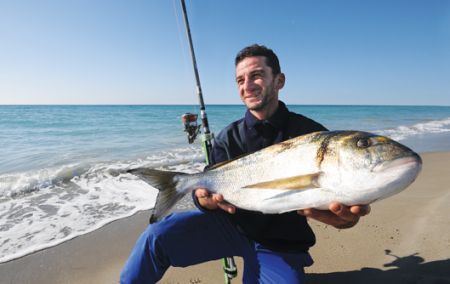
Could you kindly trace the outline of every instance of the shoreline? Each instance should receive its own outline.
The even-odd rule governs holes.
[[[389,283],[411,282],[416,283],[450,283],[450,218],[450,176],[448,172],[450,165],[450,152],[429,152],[421,154],[424,162],[422,172],[416,181],[404,191],[392,197],[372,205],[372,212],[361,220],[356,227],[346,230],[339,230],[310,220],[310,224],[317,236],[317,243],[310,252],[315,261],[314,265],[306,269],[308,283],[342,283],[355,282],[378,283],[382,281]],[[149,211],[142,211],[132,216],[114,221],[90,233],[80,236],[56,246],[39,251],[29,255],[0,264],[0,273],[3,283],[117,283],[120,271],[138,237],[148,224]],[[184,268],[170,268],[160,283],[220,283],[224,281],[220,260]],[[242,260],[236,257],[239,271],[238,279],[232,283],[241,283],[242,271]]]

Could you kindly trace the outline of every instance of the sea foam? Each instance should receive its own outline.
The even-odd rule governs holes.
[[[34,172],[11,174],[0,176],[0,244],[0,262],[8,261],[48,247],[53,246],[78,236],[95,230],[112,221],[132,215],[141,210],[147,210],[153,207],[157,196],[157,190],[138,178],[126,172],[129,168],[150,167],[191,173],[201,171],[204,166],[201,151],[191,147],[164,152],[133,161],[122,161],[90,164],[74,164],[56,168],[44,169]]]
[[[409,125],[401,125],[397,127],[390,129],[386,129],[374,131],[375,132],[389,137],[395,140],[402,140],[418,135],[424,135],[432,133],[441,133],[450,132],[450,117],[440,120],[434,120],[423,122],[408,126]]]

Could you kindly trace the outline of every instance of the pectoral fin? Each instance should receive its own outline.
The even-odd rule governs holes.
[[[317,180],[320,173],[315,173],[313,174],[296,176],[285,178],[268,181],[250,185],[246,186],[242,188],[263,189],[283,189],[298,190],[302,190],[314,188],[318,188]]]

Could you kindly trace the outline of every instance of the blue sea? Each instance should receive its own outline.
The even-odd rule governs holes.
[[[0,106],[0,262],[8,261],[47,247],[53,246],[80,235],[94,230],[112,221],[132,215],[138,211],[153,208],[158,191],[132,175],[124,173],[128,168],[149,167],[188,172],[202,171],[204,165],[200,142],[189,145],[181,123],[181,115],[186,112],[199,113],[199,107],[186,105],[100,106]],[[320,122],[328,128],[334,130],[363,130],[386,135],[407,145],[418,152],[450,151],[450,107],[440,106],[311,106],[289,105],[290,110],[300,113]],[[211,105],[206,108],[211,128],[215,133],[244,114],[246,108],[236,105]]]

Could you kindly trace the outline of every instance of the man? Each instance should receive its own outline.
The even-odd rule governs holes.
[[[313,263],[308,250],[315,242],[314,234],[306,221],[307,216],[338,228],[348,228],[355,225],[360,217],[370,212],[370,206],[357,206],[347,207],[337,203],[331,203],[328,210],[307,209],[281,214],[265,214],[240,209],[228,204],[220,194],[211,194],[205,189],[198,189],[193,193],[194,201],[199,210],[171,214],[160,222],[150,225],[137,242],[122,272],[121,283],[156,283],[170,266],[183,267],[229,256],[241,256],[244,260],[243,283],[304,283],[303,268]],[[284,103],[279,101],[278,94],[285,84],[285,76],[281,71],[277,57],[272,50],[260,45],[252,45],[241,50],[236,57],[236,80],[240,97],[248,109],[244,118],[234,122],[221,131],[216,137],[210,159],[214,163],[225,161],[246,153],[252,152],[293,137],[316,131],[326,130],[322,125],[301,115],[289,112]]]

